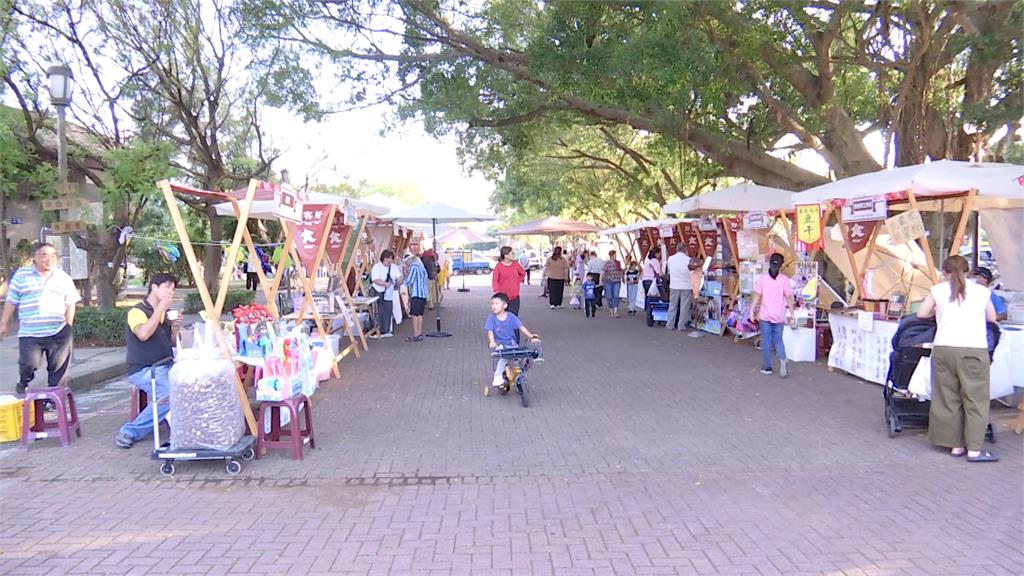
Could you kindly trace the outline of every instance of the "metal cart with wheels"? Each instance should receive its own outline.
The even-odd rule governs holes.
[[[501,385],[486,385],[483,390],[484,396],[489,396],[492,388],[497,388],[502,396],[507,395],[514,384],[521,397],[521,403],[524,408],[529,406],[530,396],[528,379],[526,374],[533,362],[542,360],[543,352],[541,343],[538,339],[528,346],[522,346],[498,348],[491,352],[491,356],[496,359],[503,358],[507,361]]]
[[[237,476],[242,470],[242,461],[252,461],[255,457],[255,436],[244,436],[232,446],[226,450],[204,449],[171,449],[169,442],[161,442],[159,427],[158,405],[160,400],[157,395],[156,386],[156,375],[155,368],[172,362],[172,358],[168,358],[153,365],[151,372],[151,393],[149,407],[152,411],[153,421],[153,450],[151,454],[151,458],[160,462],[159,471],[161,475],[168,477],[173,476],[175,469],[175,462],[182,461],[223,460],[227,474],[231,476]]]

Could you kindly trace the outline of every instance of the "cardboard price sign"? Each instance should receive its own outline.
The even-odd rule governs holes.
[[[70,210],[87,208],[90,202],[86,198],[74,196],[68,196],[63,198],[51,199],[45,199],[41,201],[43,211],[60,210]]]
[[[343,254],[347,228],[345,222],[348,216],[340,212],[336,212],[328,230],[328,237],[326,251],[327,256],[333,264],[337,264],[340,260]]]
[[[312,269],[316,262],[320,245],[326,232],[328,223],[327,218],[331,210],[331,205],[313,205],[307,204],[302,208],[301,219],[296,229],[295,248],[298,253],[301,263],[308,274]]]
[[[63,234],[85,230],[87,227],[87,223],[80,220],[70,220],[68,221],[60,221],[53,223],[52,228],[51,228],[54,233]]]
[[[907,243],[925,235],[925,229],[923,221],[919,211],[915,209],[911,209],[885,220],[885,226],[893,243],[899,245]]]

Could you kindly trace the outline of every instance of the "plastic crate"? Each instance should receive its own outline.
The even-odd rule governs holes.
[[[10,442],[20,440],[22,436],[23,427],[22,416],[22,409],[24,401],[9,395],[6,399],[0,399],[0,442]],[[30,406],[30,420],[34,415],[34,409]]]

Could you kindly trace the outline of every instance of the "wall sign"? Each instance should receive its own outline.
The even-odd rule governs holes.
[[[842,207],[842,213],[844,222],[859,222],[884,220],[888,217],[887,210],[887,203],[884,198],[878,199],[871,197],[861,197],[859,198],[854,198]]]

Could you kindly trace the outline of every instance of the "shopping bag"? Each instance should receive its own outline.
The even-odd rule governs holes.
[[[578,309],[580,305],[580,300],[577,294],[573,294],[570,300],[569,305],[574,308]]]
[[[656,281],[652,281],[648,290],[647,291],[647,295],[652,296],[659,296],[660,294]]]
[[[926,356],[919,359],[918,364],[910,380],[908,387],[909,392],[917,396],[924,398],[930,398],[931,388],[931,358]]]
[[[644,309],[646,303],[646,299],[645,294],[641,291],[637,289],[636,296],[634,303],[636,309]]]

